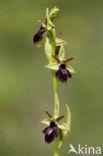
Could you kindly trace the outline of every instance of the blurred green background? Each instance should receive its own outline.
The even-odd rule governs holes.
[[[55,5],[60,8],[60,16],[55,21],[57,32],[63,32],[62,38],[69,42],[66,48],[66,57],[75,56],[75,60],[71,62],[71,64],[77,72],[67,84],[63,84],[59,83],[59,95],[62,115],[67,111],[65,105],[68,104],[72,113],[72,128],[71,132],[64,142],[61,151],[60,156],[67,156],[70,142],[76,149],[78,144],[85,145],[85,144],[95,146],[103,146],[103,68],[102,70],[103,64],[103,0],[37,0],[39,1],[31,0],[0,0],[0,156],[37,156],[48,155],[52,156],[53,152],[53,142],[50,146],[44,143],[44,136],[41,132],[44,126],[39,123],[45,116],[44,109],[48,109],[49,112],[53,113],[53,107],[54,103],[53,98],[53,93],[51,73],[43,68],[48,63],[44,54],[43,48],[37,48],[37,46],[32,44],[32,37],[39,28],[40,26],[36,21],[45,16],[45,8],[49,6],[50,10]]]

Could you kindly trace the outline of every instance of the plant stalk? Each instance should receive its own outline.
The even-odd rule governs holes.
[[[58,90],[58,81],[55,75],[55,71],[52,71],[53,86],[54,94],[54,116],[56,119],[59,115],[59,105]],[[55,29],[53,29],[49,31],[51,45],[52,51],[52,55],[56,56],[55,55],[55,50],[56,46],[55,41]],[[54,155],[55,156],[59,156],[59,145],[58,141],[59,143],[59,138],[58,138],[56,139],[55,140]],[[51,55],[52,58],[52,62],[55,62],[55,60]]]

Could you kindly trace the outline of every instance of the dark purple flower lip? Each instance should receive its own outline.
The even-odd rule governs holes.
[[[51,121],[49,126],[47,127],[42,131],[45,135],[45,142],[49,143],[48,144],[54,141],[54,139],[58,137],[59,131],[58,127],[55,122]]]
[[[49,144],[50,143],[54,141],[54,139],[58,137],[59,133],[59,129],[56,123],[56,122],[60,120],[65,116],[63,115],[55,119],[53,117],[48,111],[45,111],[47,115],[48,115],[51,120],[50,125],[47,127],[42,131],[45,135],[45,142]]]
[[[65,64],[70,61],[74,59],[74,57],[69,58],[65,60],[62,60],[62,61],[57,57],[53,55],[52,55],[54,59],[58,62],[59,65],[60,63],[59,68],[55,73],[55,75],[59,81],[63,82],[67,82],[67,79],[72,77],[72,75],[68,69],[67,69]]]
[[[33,39],[33,43],[36,43],[42,40],[43,36],[43,34],[44,34],[46,30],[44,26],[41,25],[41,27],[39,31],[34,35]]]
[[[66,82],[68,78],[71,78],[72,76],[72,74],[68,71],[70,70],[66,69],[66,65],[65,64],[61,64],[59,67],[59,68],[55,73],[55,74],[59,81],[60,80],[62,82]]]

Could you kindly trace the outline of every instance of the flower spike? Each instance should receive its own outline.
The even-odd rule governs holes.
[[[71,124],[71,114],[68,105],[66,106],[67,108],[67,121],[65,122],[60,119],[64,119],[64,115],[59,116],[60,108],[58,93],[58,80],[62,82],[67,82],[68,78],[70,78],[72,77],[72,73],[75,73],[74,69],[68,64],[67,63],[75,58],[73,57],[72,57],[65,59],[65,50],[64,46],[68,43],[61,38],[60,39],[61,32],[57,34],[56,35],[55,25],[53,22],[56,17],[58,17],[59,13],[59,9],[55,7],[51,10],[50,12],[48,8],[46,10],[46,15],[44,20],[41,19],[37,21],[39,22],[41,26],[37,32],[35,34],[33,38],[33,43],[37,43],[43,39],[43,37],[45,37],[44,50],[49,63],[46,67],[45,65],[46,68],[51,70],[52,74],[53,81],[54,99],[54,115],[51,115],[46,109],[45,112],[48,117],[40,122],[41,123],[46,125],[46,127],[42,132],[44,133],[45,137],[45,142],[49,144],[55,140],[55,146],[54,155],[59,155],[60,148],[64,139],[67,135],[70,130]],[[45,36],[44,34],[45,32]]]

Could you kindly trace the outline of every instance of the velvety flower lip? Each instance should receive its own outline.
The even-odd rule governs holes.
[[[54,118],[46,109],[45,113],[47,114],[51,121],[50,122],[49,126],[47,127],[42,131],[45,135],[45,142],[49,144],[49,143],[53,142],[55,138],[57,138],[59,134],[59,130],[57,122],[63,118],[64,118],[64,115],[60,116],[55,119]]]
[[[44,32],[45,32],[45,27],[41,25],[41,27],[39,31],[34,35],[33,39],[33,43],[36,43],[42,40]]]
[[[58,137],[59,131],[58,126],[54,123],[56,122],[51,121],[50,124],[51,125],[47,127],[42,131],[45,135],[45,142],[49,143],[48,144],[52,142],[52,140],[53,142],[55,138]]]
[[[65,64],[61,64],[59,67],[59,68],[56,72],[55,74],[58,79],[62,82],[66,82],[68,78],[71,78],[72,76],[72,74],[68,71],[70,70],[66,69],[66,65]]]

